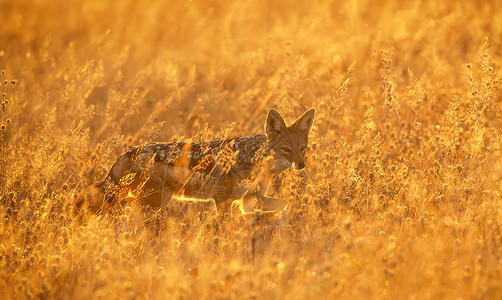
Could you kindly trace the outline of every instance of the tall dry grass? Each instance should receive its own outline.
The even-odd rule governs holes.
[[[502,167],[501,152],[502,114],[499,70],[501,62],[502,8],[497,1],[280,1],[90,1],[20,0],[0,2],[0,55],[1,83],[0,142],[0,298],[259,298],[389,298],[393,299],[484,298],[502,298]],[[192,138],[207,139],[222,137],[230,128],[232,137],[262,132],[266,110],[275,106],[290,119],[312,106],[318,108],[305,172],[287,172],[279,179],[273,194],[291,201],[292,209],[289,221],[277,225],[268,219],[238,217],[225,224],[216,224],[212,217],[159,218],[154,235],[145,230],[141,211],[132,204],[109,216],[73,215],[73,197],[103,178],[113,161],[128,145]]]

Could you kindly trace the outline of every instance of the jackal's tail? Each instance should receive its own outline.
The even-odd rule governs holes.
[[[121,178],[130,173],[134,166],[134,162],[129,151],[116,160],[110,169],[104,180],[96,184],[91,185],[80,193],[76,198],[74,204],[76,210],[79,210],[83,208],[87,208],[87,210],[97,213],[103,210],[108,206],[113,205],[117,197],[114,194],[112,186],[118,184]]]
[[[84,210],[91,212],[95,214],[103,210],[104,206],[109,202],[111,202],[110,195],[106,192],[109,187],[109,181],[108,176],[104,180],[96,184],[91,185],[78,194],[75,198],[74,202],[74,206],[75,212],[79,211]]]

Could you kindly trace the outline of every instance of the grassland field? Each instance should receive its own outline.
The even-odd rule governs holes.
[[[3,299],[502,299],[502,101],[500,69],[502,62],[502,5],[497,1],[398,1],[351,0],[347,1],[271,1],[259,0],[121,1],[0,0],[0,288]],[[190,211],[184,218],[163,215],[150,225],[134,200],[108,213],[96,214],[75,208],[75,198],[106,175],[115,158],[129,146],[161,141],[197,141],[262,133],[267,111],[276,107],[290,121],[310,107],[318,110],[310,137],[306,168],[303,172],[286,171],[276,180],[270,194],[290,201],[291,209],[287,222],[276,223],[274,218],[233,214],[231,220],[220,225],[212,213],[197,214],[198,203],[177,203]]]

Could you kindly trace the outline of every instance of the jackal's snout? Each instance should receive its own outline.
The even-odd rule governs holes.
[[[305,163],[304,161],[300,161],[298,162],[293,162],[293,167],[297,170],[299,171],[304,169],[305,167]]]

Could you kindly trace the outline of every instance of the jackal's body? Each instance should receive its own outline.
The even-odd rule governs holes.
[[[174,194],[181,194],[190,198],[213,199],[219,210],[227,210],[233,200],[250,198],[263,200],[269,184],[274,175],[279,174],[293,165],[298,169],[305,167],[304,158],[309,131],[314,117],[314,110],[309,111],[308,119],[303,122],[304,116],[298,119],[291,127],[287,127],[278,111],[270,110],[266,126],[267,134],[258,134],[253,136],[219,140],[203,143],[157,143],[145,146],[133,147],[119,157],[113,165],[105,182],[119,184],[126,175],[134,174],[129,188],[134,189],[140,185],[143,192],[142,201],[153,209],[159,209],[167,205]],[[102,184],[101,189],[105,192],[106,184]]]

